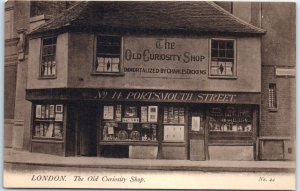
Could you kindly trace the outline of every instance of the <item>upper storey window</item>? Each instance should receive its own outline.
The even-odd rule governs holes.
[[[235,40],[223,39],[212,39],[211,42],[211,53],[210,72],[210,76],[212,77],[216,76],[217,77],[231,77],[236,76],[235,55]]]
[[[13,38],[13,16],[14,12],[13,9],[7,9],[9,10],[5,10],[5,39],[9,39]]]
[[[55,59],[56,55],[56,50],[57,38],[56,36],[54,37],[47,37],[42,39],[41,61],[40,74],[40,75],[42,78],[55,77],[56,75],[56,63]]]
[[[94,69],[95,74],[96,73],[104,73],[102,74],[109,73],[120,73],[121,67],[121,63],[120,59],[121,55],[121,42],[122,38],[120,36],[104,35],[99,35],[98,37],[97,35],[96,52],[96,61]]]

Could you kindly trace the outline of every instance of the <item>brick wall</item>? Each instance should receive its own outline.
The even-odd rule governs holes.
[[[259,136],[289,136],[293,137],[295,134],[295,101],[294,103],[295,97],[295,78],[275,77],[275,66],[262,66],[262,92],[261,115],[261,121],[259,133]],[[269,83],[276,83],[277,103],[277,111],[270,111],[268,105],[268,93]]]
[[[261,22],[262,26],[267,32],[262,38],[262,92],[261,115],[261,121],[259,133],[259,136],[280,136],[295,137],[295,122],[296,118],[295,111],[295,78],[279,77],[275,77],[275,67],[284,67],[282,68],[294,67],[296,62],[295,49],[296,38],[295,33],[295,3],[273,3],[266,2],[261,4],[261,16],[262,14]],[[270,111],[268,107],[268,91],[270,83],[276,83],[277,103],[277,111]]]

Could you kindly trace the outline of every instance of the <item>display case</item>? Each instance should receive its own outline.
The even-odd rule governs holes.
[[[184,142],[185,138],[184,136],[185,124],[185,111],[183,107],[176,107],[170,106],[168,107],[164,107],[163,120],[164,132],[163,130],[164,137],[163,141],[166,142]]]
[[[253,130],[253,113],[251,107],[246,107],[238,106],[240,107],[229,106],[224,107],[213,107],[208,110],[208,125],[209,137],[210,143],[215,143],[219,142],[225,143],[234,142],[238,144],[245,144],[247,143],[252,144]]]
[[[60,104],[39,104],[35,105],[35,117],[34,115],[32,134],[33,139],[56,139],[61,140],[63,137],[63,127],[64,113],[63,115],[64,106]]]
[[[121,142],[125,143],[138,142],[157,142],[158,120],[158,106],[142,106],[120,105],[103,105],[103,113],[101,123],[101,142],[105,144],[105,142]]]
[[[49,103],[39,103],[33,104],[32,109],[32,114],[31,137],[31,151],[34,152],[64,156],[66,156],[66,149],[65,145],[66,141],[65,139],[66,135],[65,136],[66,126],[66,117],[67,109],[65,104]]]

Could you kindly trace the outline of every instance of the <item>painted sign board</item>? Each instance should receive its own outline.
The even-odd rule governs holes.
[[[56,100],[67,100],[71,101],[73,100],[110,101],[130,101],[153,102],[165,102],[188,103],[216,103],[239,104],[260,104],[260,93],[250,93],[228,92],[215,92],[193,91],[183,91],[161,90],[145,90],[111,89],[90,89],[86,88],[84,89],[53,89],[49,90],[45,89],[27,90],[26,95],[26,100],[45,100],[49,99]]]
[[[124,73],[133,77],[152,78],[196,79],[207,77],[208,71],[208,65],[209,39],[200,38],[194,39],[170,38],[166,38],[160,37],[156,38],[144,37],[126,37],[124,40],[123,59],[124,65]]]
[[[295,68],[276,68],[275,73],[276,71],[276,76],[287,76],[294,77],[296,76],[296,72]]]

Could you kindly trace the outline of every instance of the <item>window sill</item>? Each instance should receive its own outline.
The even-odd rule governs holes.
[[[268,111],[271,112],[278,112],[278,108],[268,108]]]
[[[122,72],[118,73],[100,73],[92,72],[91,75],[94,76],[123,76],[126,75]]]
[[[237,76],[208,76],[208,78],[215,79],[225,79],[236,80],[237,78]]]
[[[58,77],[56,76],[47,76],[43,77],[41,76],[37,79],[42,80],[56,79]]]
[[[32,142],[42,142],[49,143],[47,142],[56,143],[62,143],[64,142],[62,138],[54,137],[43,137],[33,136],[32,138]]]

